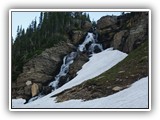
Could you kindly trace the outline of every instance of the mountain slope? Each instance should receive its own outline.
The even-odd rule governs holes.
[[[69,74],[74,72],[78,74],[76,77],[75,73],[71,79],[67,76],[62,79],[61,83],[63,83],[65,79],[68,83],[60,85],[58,89],[47,95],[32,102],[23,105],[24,100],[20,100],[20,105],[16,104],[19,100],[13,100],[13,107],[39,108],[43,107],[44,108],[52,107],[53,108],[59,107],[61,108],[66,107],[70,108],[75,107],[102,107],[103,104],[99,103],[100,102],[104,103],[105,107],[114,107],[114,105],[121,108],[125,107],[136,108],[147,108],[148,104],[147,97],[148,99],[148,90],[147,86],[148,84],[147,79],[149,66],[148,63],[148,41],[147,13],[131,13],[133,14],[121,16],[129,22],[122,22],[123,24],[117,24],[117,21],[114,22],[112,26],[108,26],[96,31],[91,31],[97,33],[102,37],[100,40],[105,50],[103,52],[93,55],[88,62],[88,59],[82,62],[86,64],[81,64],[80,69],[82,65],[83,65],[82,69],[77,73],[79,69],[75,70],[71,66]],[[37,81],[38,77],[34,77],[35,81],[29,77],[23,82],[26,87],[21,86],[18,90],[18,94],[21,93],[21,95],[30,94],[29,90],[33,82]],[[130,90],[132,87],[131,85],[138,80],[145,77],[145,80],[142,80],[144,84],[139,88],[133,87],[135,90]],[[48,86],[43,86],[37,82],[37,86],[44,92],[44,87],[50,87]],[[26,67],[25,65],[24,70],[28,70],[32,72],[34,67]],[[113,97],[112,101],[108,101],[112,95],[117,95],[117,93],[119,97]],[[113,18],[106,15],[105,21],[111,21],[107,18]],[[18,80],[22,81],[26,74],[25,72],[24,75]],[[122,94],[123,92],[122,90],[127,91],[126,95]],[[134,106],[129,105],[128,101],[132,102]],[[117,50],[112,49],[113,48],[105,49],[112,46]],[[43,70],[40,69],[43,72],[48,73],[45,69]],[[129,92],[135,97],[132,99]],[[137,16],[140,16],[140,18],[137,22]],[[48,71],[48,67],[44,64],[45,67]],[[139,80],[137,84],[142,84]],[[124,53],[117,51],[120,50],[126,53]],[[46,55],[48,58],[48,54],[44,54],[46,58]],[[82,100],[86,102],[80,102],[79,100]],[[53,71],[52,67],[49,72]],[[76,64],[82,63],[78,61]],[[26,84],[30,81],[30,85]],[[78,101],[72,100],[74,99],[78,99]],[[97,105],[93,105],[95,101]],[[127,56],[126,52],[130,54]],[[84,56],[88,54],[85,52]],[[38,72],[40,67],[38,65]],[[43,80],[45,78],[39,77]],[[123,99],[122,95],[126,97]],[[55,54],[55,51],[51,52]],[[49,65],[49,66],[53,67],[53,65]],[[25,97],[19,96],[21,97],[25,99]],[[55,103],[57,102],[63,102],[61,103]],[[49,63],[44,61],[43,61],[45,63]],[[55,61],[55,57],[50,57],[54,58]],[[37,63],[37,60],[34,61]],[[140,94],[135,93],[139,92]],[[127,26],[123,26],[127,24]],[[108,37],[105,35],[109,35]],[[136,98],[139,97],[140,99]],[[35,76],[35,74],[32,75]],[[17,98],[17,96],[14,97]]]
[[[130,84],[131,84],[137,80],[142,78],[148,76],[148,41],[142,44],[142,45],[132,52],[122,61],[109,70],[96,77],[85,82],[73,88],[62,92],[54,96],[58,96],[56,100],[60,102],[72,99],[78,99],[89,100],[106,96],[113,94],[126,88],[130,86]]]
[[[104,51],[97,54],[93,54],[93,55],[87,63],[83,65],[82,69],[79,71],[77,76],[73,79],[58,89],[56,90],[44,97],[32,102],[33,103],[27,103],[30,104],[37,102],[37,103],[44,100],[46,98],[51,99],[53,98],[48,98],[54,95],[67,89],[72,88],[72,87],[82,83],[83,82],[87,80],[95,77],[99,75],[112,67],[122,60],[128,55],[124,53],[117,50],[112,50],[114,49],[110,48],[105,50]],[[13,105],[14,107],[14,102]]]

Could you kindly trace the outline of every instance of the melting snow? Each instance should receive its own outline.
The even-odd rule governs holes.
[[[147,108],[148,106],[148,77],[142,79],[134,83],[131,87],[124,90],[115,94],[111,95],[110,96],[92,100],[88,101],[76,100],[71,100],[60,103],[56,103],[55,98],[51,98],[51,96],[60,92],[66,89],[72,88],[74,86],[78,85],[87,80],[95,77],[106,71],[124,59],[124,58],[128,55],[124,53],[117,50],[113,50],[112,48],[109,48],[97,54],[93,54],[93,55],[87,63],[83,65],[82,69],[77,73],[78,75],[73,79],[61,87],[57,89],[51,93],[45,96],[27,104],[22,104],[26,101],[22,99],[13,99],[12,102],[12,108]]]

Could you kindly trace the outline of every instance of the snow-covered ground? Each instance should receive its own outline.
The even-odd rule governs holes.
[[[22,99],[13,99],[12,102],[12,108],[147,108],[148,106],[148,77],[142,79],[133,84],[131,87],[115,94],[111,95],[110,96],[92,100],[88,101],[76,100],[71,100],[60,103],[56,103],[55,98],[51,98],[51,96],[60,92],[66,89],[71,88],[87,80],[95,77],[106,71],[124,59],[124,58],[128,55],[124,53],[117,50],[113,50],[112,48],[109,48],[100,53],[96,54],[93,54],[93,55],[87,63],[83,65],[82,69],[79,71],[77,76],[69,82],[64,85],[51,93],[41,98],[29,103],[25,104],[22,104],[26,101]]]
[[[12,100],[13,108],[15,107],[22,108],[148,108],[148,77],[144,77],[146,78],[143,78],[134,83],[131,87],[119,92],[114,94],[107,97],[100,98],[88,101],[76,100],[71,100],[60,103],[57,103],[53,100],[56,98],[48,98],[46,97],[42,100],[40,99],[31,103],[23,105],[25,104],[22,103],[26,102],[22,99]]]

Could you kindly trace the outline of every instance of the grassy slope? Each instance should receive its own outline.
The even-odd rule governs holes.
[[[148,41],[147,41],[144,43],[139,47],[130,53],[125,59],[109,70],[96,77],[85,82],[81,84],[70,89],[64,91],[54,96],[57,96],[57,102],[60,102],[72,99],[78,99],[89,100],[102,97],[107,96],[124,89],[130,86],[130,84],[143,77],[148,76]],[[119,90],[114,90],[114,87],[119,88]]]

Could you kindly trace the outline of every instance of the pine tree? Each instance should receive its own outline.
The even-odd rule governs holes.
[[[22,72],[23,65],[30,59],[35,55],[39,54],[44,50],[47,48],[53,47],[56,44],[62,41],[65,41],[69,34],[73,29],[81,29],[81,25],[83,21],[89,20],[89,16],[85,14],[85,15],[80,12],[42,12],[40,13],[39,22],[37,26],[37,22],[36,18],[32,21],[26,30],[19,26],[17,28],[17,35],[14,42],[12,46],[12,65],[14,70],[12,71],[13,77],[14,78],[11,79],[16,80],[17,76]]]

